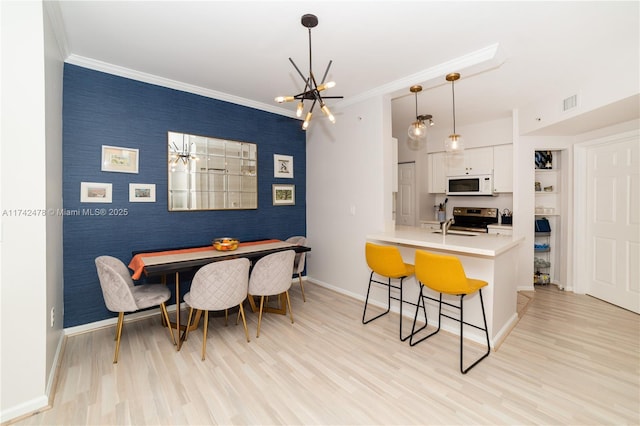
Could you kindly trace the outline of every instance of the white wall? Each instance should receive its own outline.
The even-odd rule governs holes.
[[[565,92],[551,98],[546,98],[522,107],[520,111],[520,134],[528,134],[546,127],[553,127],[553,125],[596,110],[604,106],[614,104],[631,96],[637,95],[640,91],[640,80],[638,76],[638,63],[627,57],[627,53],[621,52],[619,64],[601,63],[591,70],[593,74],[589,81],[575,81],[574,87],[567,87]],[[578,106],[563,113],[563,99],[574,95],[578,95]],[[603,111],[593,118],[595,120],[606,115]]]
[[[63,180],[62,163],[62,122],[64,56],[59,47],[61,43],[55,38],[49,4],[45,3],[44,15],[45,97],[45,108],[46,142],[45,146],[46,164],[46,206],[49,213],[46,217],[46,323],[47,334],[46,349],[46,393],[50,398],[55,377],[55,370],[62,347],[63,337],[64,292],[63,287],[63,216],[59,214],[51,214],[50,212],[60,212],[63,206],[62,184]],[[55,308],[54,325],[50,323],[51,310]]]
[[[51,380],[54,360],[62,335],[62,232],[61,219],[47,217],[47,208],[61,206],[61,158],[62,62],[55,46],[50,43],[50,30],[45,34],[43,7],[41,1],[2,1],[0,5],[2,68],[1,90],[2,94],[2,116],[0,157],[1,173],[0,177],[2,221],[0,251],[0,312],[2,345],[0,351],[0,420],[4,421],[48,405],[47,385]],[[58,325],[52,329],[49,325],[49,306],[55,306],[59,310]],[[22,161],[15,161],[27,156],[29,167]],[[47,140],[51,142],[49,149],[45,144]]]
[[[391,159],[390,100],[381,98],[375,98],[340,109],[336,124],[332,125],[320,117],[312,123],[307,135],[307,237],[312,250],[308,255],[307,265],[309,278],[313,281],[361,299],[366,292],[369,271],[364,256],[364,250],[367,234],[383,230],[392,223],[391,184]]]

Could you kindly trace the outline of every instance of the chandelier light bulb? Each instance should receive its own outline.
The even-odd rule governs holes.
[[[303,130],[307,130],[308,127],[312,116],[312,113],[310,112],[308,112],[303,123],[302,128]]]
[[[292,96],[279,96],[275,98],[275,101],[279,103],[290,102],[294,100],[294,97]]]
[[[302,116],[303,110],[304,107],[303,102],[299,102],[297,106],[296,113],[296,115],[298,118]]]
[[[326,89],[329,89],[335,87],[336,83],[333,81],[331,81],[324,84],[319,85],[317,89],[318,91],[322,91]]]
[[[330,121],[330,122],[335,123],[335,118],[329,109],[326,105],[322,105],[321,109],[326,116],[327,116]]]

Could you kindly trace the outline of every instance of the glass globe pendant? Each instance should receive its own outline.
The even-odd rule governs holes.
[[[455,127],[456,123],[455,110],[455,101],[454,82],[460,78],[460,73],[451,73],[446,76],[446,80],[451,82],[452,86],[453,112],[453,133],[449,135],[445,141],[444,146],[446,152],[448,153],[455,154],[463,152],[464,148],[464,143],[461,135],[456,133],[456,129]]]
[[[424,120],[428,120],[429,124],[433,126],[432,115],[418,115],[417,108],[417,93],[422,92],[422,86],[418,85],[410,86],[410,92],[414,93],[415,101],[416,121],[411,123],[408,129],[408,145],[411,150],[419,150],[425,147],[427,142],[427,126]]]
[[[426,135],[427,127],[424,122],[418,120],[414,122],[409,126],[408,133],[409,138],[413,140],[426,139]]]

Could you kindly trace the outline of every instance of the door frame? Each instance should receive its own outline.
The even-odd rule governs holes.
[[[587,160],[587,153],[590,148],[600,145],[604,145],[610,143],[636,139],[640,136],[640,129],[595,139],[574,144],[574,180],[575,186],[574,191],[573,240],[575,249],[575,255],[573,258],[573,269],[575,273],[573,285],[573,289],[574,293],[583,294],[587,294],[588,290],[588,272],[587,268],[581,268],[580,265],[587,265],[589,261],[589,254],[586,249],[587,245],[587,233],[588,227],[586,219],[586,214],[582,213],[586,210],[588,189],[586,184],[588,163]]]
[[[416,195],[417,178],[416,174],[418,169],[416,165],[416,161],[405,161],[401,162],[398,162],[398,167],[397,172],[398,188],[400,184],[400,178],[399,176],[402,166],[411,164],[413,167],[413,180],[411,190],[411,194],[413,198],[413,207],[414,223],[410,226],[416,226],[419,219],[418,205],[418,201]],[[396,223],[398,223],[399,213],[401,204],[400,193],[399,189],[398,189],[396,201]]]

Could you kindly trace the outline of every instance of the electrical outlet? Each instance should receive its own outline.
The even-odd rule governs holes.
[[[52,307],[50,313],[50,321],[51,327],[54,327],[55,321],[55,307]]]

